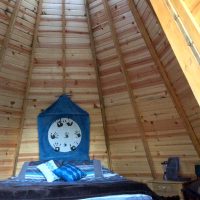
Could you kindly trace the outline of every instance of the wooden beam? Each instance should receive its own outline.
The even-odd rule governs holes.
[[[164,67],[154,46],[141,18],[136,6],[133,2],[132,0],[129,0],[129,5],[132,13],[134,17],[141,34],[143,34],[142,35],[152,57],[156,66],[158,66],[158,70],[162,77],[164,81],[166,87],[171,97],[172,101],[173,101],[177,111],[182,119],[190,137],[193,144],[199,156],[200,156],[200,143],[191,125],[183,108],[181,105],[180,101],[177,96],[172,85],[171,84],[167,74]]]
[[[65,29],[66,25],[65,12],[65,0],[62,0],[62,66],[63,74],[62,72],[63,82],[63,86],[62,90],[64,94],[66,91],[66,44]]]
[[[0,72],[2,68],[2,66],[4,62],[6,51],[6,50],[8,47],[8,46],[12,32],[13,32],[13,30],[16,19],[17,16],[20,8],[21,2],[23,0],[17,0],[15,4],[15,7],[11,16],[11,19],[10,19],[8,28],[6,32],[5,38],[4,38],[2,46],[0,50]]]
[[[199,26],[200,22],[199,12],[198,12],[200,8],[199,0],[184,0],[184,2],[187,7],[190,11],[190,13],[191,13],[193,17],[196,22],[197,26]]]
[[[196,98],[200,106],[200,77],[199,79],[200,73],[200,64],[199,64],[187,43],[182,33],[176,23],[170,11],[166,2],[162,0],[150,0],[151,3],[163,29],[174,52],[182,70],[185,75],[186,78],[190,85],[194,95]]]
[[[100,105],[101,109],[101,113],[103,125],[104,134],[105,138],[105,142],[107,151],[108,159],[108,166],[111,170],[112,168],[112,164],[111,157],[110,146],[109,137],[107,129],[107,123],[105,110],[105,106],[104,102],[103,95],[100,78],[99,65],[97,59],[95,45],[92,29],[92,24],[91,17],[89,11],[89,5],[88,0],[85,0],[85,4],[87,20],[88,24],[89,33],[91,50],[92,52],[93,62],[95,69],[96,74],[97,86],[99,98]]]
[[[180,19],[185,27],[190,37],[197,49],[200,54],[200,29],[192,15],[189,9],[186,5],[184,1],[182,0],[171,0],[171,3],[178,14],[180,18]]]
[[[32,44],[32,51],[30,56],[29,67],[27,78],[27,82],[26,86],[25,95],[23,100],[22,115],[20,123],[20,130],[19,134],[17,138],[17,145],[15,154],[15,158],[13,171],[13,175],[17,174],[16,173],[18,158],[19,156],[20,146],[22,138],[23,130],[25,119],[26,112],[28,104],[28,98],[30,87],[31,80],[33,67],[34,63],[34,59],[35,51],[37,43],[38,29],[41,17],[42,10],[42,6],[43,0],[40,0],[39,2],[37,15],[34,32],[34,36]]]
[[[113,22],[111,13],[109,5],[107,0],[103,0],[104,9],[107,16],[114,44],[119,60],[122,72],[123,72],[124,77],[128,91],[128,92],[133,110],[135,114],[139,130],[146,155],[149,166],[151,173],[152,177],[155,178],[156,176],[155,168],[149,147],[148,142],[145,136],[145,130],[140,116],[140,112],[138,108],[137,104],[135,100],[134,89],[131,88],[131,84],[129,79],[128,77],[128,73],[126,69],[125,61],[124,61],[120,47],[119,41],[118,40],[116,31],[114,26],[114,22]]]

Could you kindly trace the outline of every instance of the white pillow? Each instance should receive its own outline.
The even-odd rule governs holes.
[[[39,165],[37,167],[43,174],[47,180],[47,182],[52,182],[58,179],[59,179],[59,177],[55,175],[52,171],[58,168],[54,162],[55,161],[51,160],[47,162]]]

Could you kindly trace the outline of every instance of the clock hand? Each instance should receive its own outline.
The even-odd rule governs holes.
[[[69,138],[69,133],[67,132],[65,132],[65,134],[64,138]]]

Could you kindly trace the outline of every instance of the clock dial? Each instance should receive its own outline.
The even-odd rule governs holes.
[[[82,136],[81,130],[79,126],[76,122],[69,118],[62,118],[58,119],[52,123],[48,131],[48,139],[49,143],[54,150],[54,151],[59,152],[64,152],[75,151],[79,144],[80,144]]]

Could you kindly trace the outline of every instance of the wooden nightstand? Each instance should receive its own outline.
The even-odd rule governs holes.
[[[183,183],[185,182],[177,181],[172,181],[156,180],[151,180],[153,181],[148,181],[148,185],[153,191],[159,195],[166,197],[177,195],[179,195],[179,196],[181,200],[184,200],[183,195],[181,190],[183,187]]]

